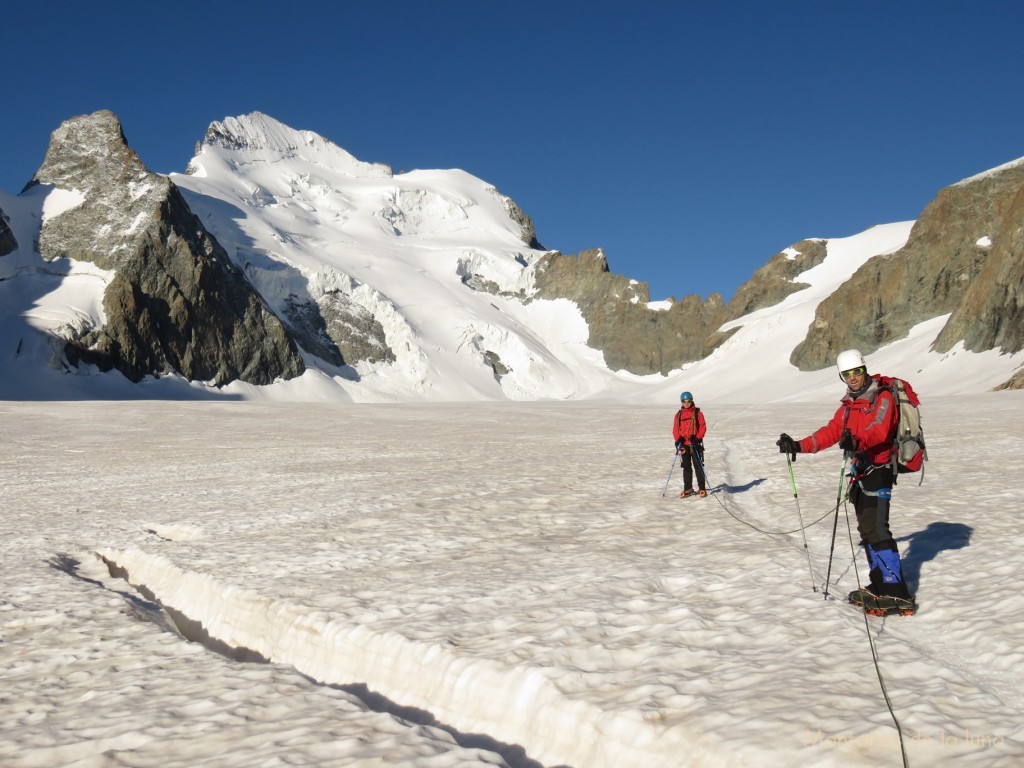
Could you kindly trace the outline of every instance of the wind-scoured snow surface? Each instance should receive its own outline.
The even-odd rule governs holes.
[[[0,763],[5,766],[378,765],[435,766],[869,766],[901,764],[900,741],[872,660],[871,640],[911,766],[1012,766],[1024,761],[1024,604],[1016,575],[1023,566],[1017,430],[1024,408],[1021,392],[925,399],[930,452],[924,485],[905,475],[896,488],[892,522],[921,611],[913,618],[866,619],[838,598],[867,577],[841,505],[828,601],[824,592],[840,465],[839,452],[799,457],[794,466],[800,507],[774,440],[781,430],[803,436],[832,413],[823,404],[706,405],[711,497],[681,500],[679,469],[669,479],[673,406],[594,404],[7,403],[0,408],[2,593],[0,633],[2,668]]]

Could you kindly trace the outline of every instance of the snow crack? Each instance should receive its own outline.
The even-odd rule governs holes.
[[[504,744],[525,745],[526,752],[551,764],[595,767],[631,764],[668,768],[666,743],[677,735],[659,723],[641,722],[625,714],[606,712],[589,703],[563,695],[542,668],[504,665],[484,658],[472,658],[457,646],[417,642],[392,631],[382,631],[285,600],[268,598],[253,591],[218,581],[207,574],[182,570],[163,557],[136,550],[102,550],[97,553],[114,576],[125,580],[147,598],[164,606],[183,636],[238,660],[288,664],[315,681],[346,688],[363,685],[405,708],[433,713],[464,733],[485,733]],[[531,761],[515,763],[523,768],[540,765]]]

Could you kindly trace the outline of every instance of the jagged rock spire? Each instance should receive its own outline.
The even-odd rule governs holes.
[[[92,262],[115,273],[104,295],[105,325],[67,343],[65,351],[70,363],[87,362],[106,370],[116,368],[134,382],[148,375],[177,372],[189,379],[225,384],[236,379],[259,385],[298,375],[305,369],[298,351],[278,319],[271,314],[216,240],[204,228],[171,181],[149,171],[127,143],[117,117],[107,110],[67,120],[54,132],[43,164],[31,182],[79,192],[84,202],[42,223],[38,250],[48,261],[66,257]]]

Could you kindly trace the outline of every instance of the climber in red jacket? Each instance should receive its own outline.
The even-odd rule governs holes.
[[[684,497],[694,495],[693,482],[694,471],[697,476],[699,495],[703,497],[707,496],[705,473],[703,467],[704,448],[703,439],[706,433],[706,423],[702,412],[694,403],[692,394],[688,391],[683,391],[680,396],[681,406],[674,419],[673,434],[677,451],[683,468],[684,488],[680,495]]]
[[[870,375],[862,355],[856,350],[846,350],[837,357],[837,369],[848,390],[831,420],[808,437],[796,441],[784,432],[776,443],[783,454],[814,453],[838,444],[852,460],[852,484],[848,497],[855,507],[858,531],[868,556],[870,585],[850,592],[849,600],[868,609],[893,609],[905,613],[913,613],[914,601],[903,578],[898,548],[889,527],[891,494],[894,478],[892,459],[893,444],[898,417],[898,407],[890,390],[879,386],[877,378]]]

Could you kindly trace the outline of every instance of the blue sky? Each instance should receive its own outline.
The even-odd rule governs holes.
[[[118,114],[129,142],[153,171],[182,172],[211,121],[259,109],[292,127],[322,134],[363,160],[388,163],[396,170],[460,167],[495,185],[533,217],[541,243],[567,253],[603,246],[614,272],[650,283],[652,299],[719,292],[727,298],[776,252],[805,237],[844,237],[880,223],[914,219],[943,186],[1023,156],[1024,4],[976,0],[675,2],[573,0],[333,2],[66,2],[22,3],[4,9],[0,189],[16,194],[42,163],[50,133],[67,117],[106,108]]]

